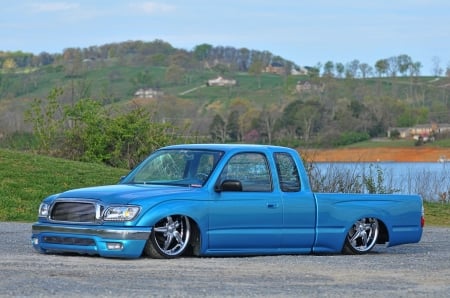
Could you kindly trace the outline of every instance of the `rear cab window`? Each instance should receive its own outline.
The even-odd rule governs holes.
[[[283,192],[296,192],[300,191],[301,186],[299,174],[298,169],[296,165],[294,160],[290,154],[286,153],[279,152],[274,154],[274,158],[277,170],[278,177],[280,182],[280,187]]]

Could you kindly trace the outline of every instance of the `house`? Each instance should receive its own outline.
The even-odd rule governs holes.
[[[142,89],[138,89],[134,94],[135,97],[140,98],[152,98],[157,97],[163,95],[163,92],[161,91],[154,90],[150,88],[146,89],[140,88]]]
[[[300,67],[293,67],[291,70],[291,75],[308,75],[308,70],[306,68]]]
[[[236,85],[236,80],[232,79],[226,79],[220,76],[215,79],[208,80],[206,84],[208,86],[232,86]]]
[[[285,68],[283,64],[277,62],[273,62],[265,68],[265,72],[268,73],[272,73],[276,74],[281,75],[285,74]]]
[[[390,137],[392,136],[392,132],[397,131],[399,134],[399,138],[405,139],[410,138],[417,140],[420,138],[425,141],[429,141],[429,137],[441,133],[446,133],[450,132],[450,124],[439,124],[434,122],[430,124],[424,124],[416,125],[412,127],[394,127],[389,129],[386,136]]]

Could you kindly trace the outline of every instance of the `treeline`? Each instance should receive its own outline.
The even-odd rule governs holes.
[[[214,46],[207,44],[198,45],[191,51],[173,48],[169,43],[160,40],[156,40],[151,42],[135,41],[131,41],[107,44],[99,46],[92,46],[85,48],[70,48],[64,49],[62,53],[54,53],[52,54],[45,52],[35,55],[31,53],[15,52],[0,52],[0,65],[3,70],[8,71],[12,71],[16,68],[37,67],[58,64],[66,65],[79,63],[89,61],[93,63],[98,62],[112,60],[121,60],[129,65],[141,65],[144,63],[149,66],[163,66],[178,65],[186,67],[190,69],[201,68],[208,64],[212,67],[219,63],[226,66],[228,71],[247,71],[253,61],[260,61],[265,65],[274,62],[279,62],[286,64],[293,65],[293,63],[271,53],[267,51],[250,50],[245,48],[237,49],[233,47]]]
[[[385,76],[394,77],[398,75],[419,76],[423,65],[420,61],[415,61],[409,56],[405,54],[388,57],[381,57],[373,66],[357,59],[348,62],[330,61],[320,62],[315,65],[299,65],[267,51],[260,51],[244,48],[236,48],[229,46],[213,46],[209,44],[202,44],[195,46],[193,50],[176,49],[170,43],[160,40],[155,40],[151,42],[137,41],[130,41],[93,46],[85,48],[65,48],[62,53],[51,53],[43,52],[37,55],[21,52],[6,52],[0,51],[0,67],[5,71],[13,71],[17,68],[31,68],[52,65],[76,65],[88,60],[92,63],[103,62],[113,59],[122,60],[129,64],[141,65],[144,63],[149,66],[163,66],[168,67],[172,65],[182,66],[190,70],[207,67],[218,67],[225,71],[251,71],[252,65],[262,69],[271,64],[281,65],[286,68],[286,73],[290,73],[293,69],[305,70],[312,76],[329,76],[341,78],[345,77],[362,78],[377,76]],[[441,67],[439,57],[433,57],[433,74],[437,76],[450,74],[450,69]]]

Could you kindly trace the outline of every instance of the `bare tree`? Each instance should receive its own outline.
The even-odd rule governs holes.
[[[392,77],[396,77],[399,69],[398,60],[398,58],[393,56],[393,57],[388,58],[388,64],[389,72],[391,76]]]
[[[433,56],[432,59],[432,72],[434,76],[441,76],[443,72],[443,70],[440,65],[441,61],[439,57],[437,56]]]
[[[362,63],[359,65],[359,69],[362,77],[364,79],[372,73],[373,71],[372,67],[366,63]]]

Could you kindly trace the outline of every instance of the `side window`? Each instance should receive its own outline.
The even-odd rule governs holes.
[[[281,189],[284,192],[298,192],[300,189],[300,182],[298,170],[296,165],[291,155],[286,153],[275,153],[274,158],[275,156],[275,161]]]
[[[241,153],[232,157],[224,168],[220,177],[220,181],[231,180],[239,180],[242,185],[242,191],[252,192],[250,191],[261,192],[268,192],[272,191],[272,182],[270,176],[270,172],[266,158],[263,154],[257,153]]]

